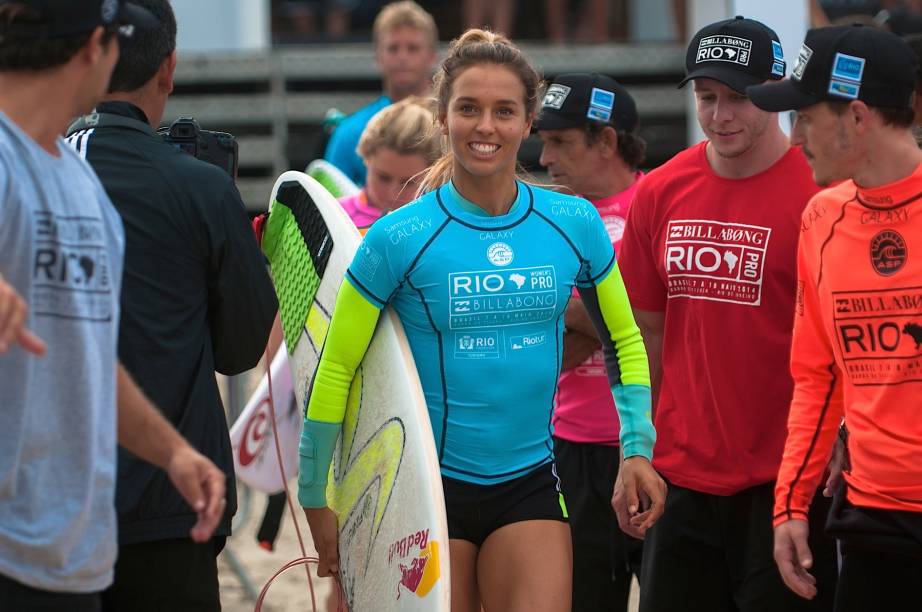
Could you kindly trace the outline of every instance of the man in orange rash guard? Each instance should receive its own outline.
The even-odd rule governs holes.
[[[844,490],[838,491],[825,530],[842,541],[844,557],[836,595],[836,612],[918,609],[918,590],[922,572],[922,156],[910,132],[916,61],[907,44],[892,34],[857,25],[809,30],[791,80],[746,89],[753,103],[767,111],[798,110],[793,140],[802,144],[818,184],[839,184],[814,196],[804,213],[798,255],[798,293],[791,361],[795,387],[788,423],[789,432],[775,491],[775,558],[786,585],[806,599],[816,595],[815,581],[808,571],[812,562],[806,517],[812,495],[821,479],[843,416],[850,462],[844,472]]]

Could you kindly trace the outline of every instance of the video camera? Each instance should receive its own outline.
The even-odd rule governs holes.
[[[203,130],[194,118],[181,116],[169,126],[158,129],[158,133],[168,143],[200,160],[213,164],[223,169],[236,181],[238,165],[238,144],[234,136],[229,133]]]

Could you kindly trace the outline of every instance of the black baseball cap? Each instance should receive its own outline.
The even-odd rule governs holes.
[[[0,5],[11,3],[22,4],[34,10],[38,15],[37,19],[14,20],[3,27],[5,33],[18,33],[51,38],[74,35],[89,32],[98,27],[118,26],[118,34],[129,38],[133,33],[135,28],[151,28],[159,22],[149,11],[135,4],[122,0],[0,0]]]
[[[749,86],[783,78],[786,67],[779,38],[773,30],[760,22],[740,16],[714,23],[704,27],[696,33],[687,50],[686,59],[686,77],[678,84],[679,89],[692,80],[700,78],[714,79],[741,93]]]
[[[588,124],[610,125],[619,131],[634,132],[639,120],[635,102],[625,88],[608,76],[596,73],[572,73],[558,76],[547,88],[538,117],[533,126],[533,130],[552,130],[578,127]]]
[[[757,107],[771,111],[795,110],[824,101],[841,101],[860,100],[872,106],[902,108],[911,108],[917,73],[917,58],[908,44],[898,36],[881,30],[856,24],[851,26],[838,26],[812,29],[808,31],[790,79],[777,83],[766,84],[748,88],[746,93]]]

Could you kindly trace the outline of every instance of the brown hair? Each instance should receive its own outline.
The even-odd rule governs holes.
[[[446,116],[454,82],[461,73],[471,67],[484,64],[491,64],[508,68],[518,76],[525,89],[525,106],[527,115],[534,118],[543,92],[543,83],[542,78],[519,48],[503,35],[479,29],[470,29],[451,43],[446,56],[434,78],[434,90],[437,103],[437,115],[441,119]],[[431,191],[448,181],[451,177],[453,158],[446,146],[446,151],[438,161],[430,167],[420,186],[420,193]]]
[[[433,17],[418,4],[412,0],[404,0],[387,4],[380,12],[373,23],[373,40],[375,45],[379,44],[384,34],[401,27],[409,27],[419,30],[426,34],[433,49],[437,46],[438,38],[438,31]]]
[[[426,161],[427,166],[435,162],[442,154],[441,137],[434,128],[435,120],[432,105],[422,98],[412,96],[386,107],[374,115],[367,125],[361,136],[357,149],[358,154],[365,160],[381,149],[390,149],[401,155],[421,155]]]
[[[899,128],[909,128],[913,125],[914,115],[914,110],[911,108],[874,106],[866,103],[869,108],[880,116],[885,126],[891,126]],[[843,100],[826,100],[826,102],[834,113],[840,116],[844,114],[848,108],[851,102]]]
[[[646,147],[646,141],[634,133],[616,129],[612,126],[595,123],[586,123],[585,127],[586,141],[588,146],[593,146],[601,139],[601,135],[604,130],[609,127],[615,130],[617,137],[617,143],[618,154],[630,169],[636,170],[645,159]]]
[[[41,34],[42,14],[27,4],[16,2],[9,2],[0,6],[0,71],[39,71],[56,67],[67,63],[90,39],[92,31],[68,36],[50,37]],[[37,33],[10,33],[9,28],[17,24],[34,26]],[[106,29],[102,41],[104,45],[112,44],[117,29],[114,25]]]

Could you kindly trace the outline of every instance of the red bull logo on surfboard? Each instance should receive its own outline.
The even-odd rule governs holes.
[[[388,549],[388,561],[390,565],[396,561],[400,574],[400,579],[397,586],[397,599],[400,599],[402,588],[421,598],[426,596],[432,589],[440,577],[439,542],[429,540],[429,529],[424,529],[416,532],[391,544]],[[409,556],[409,563],[400,562]]]

